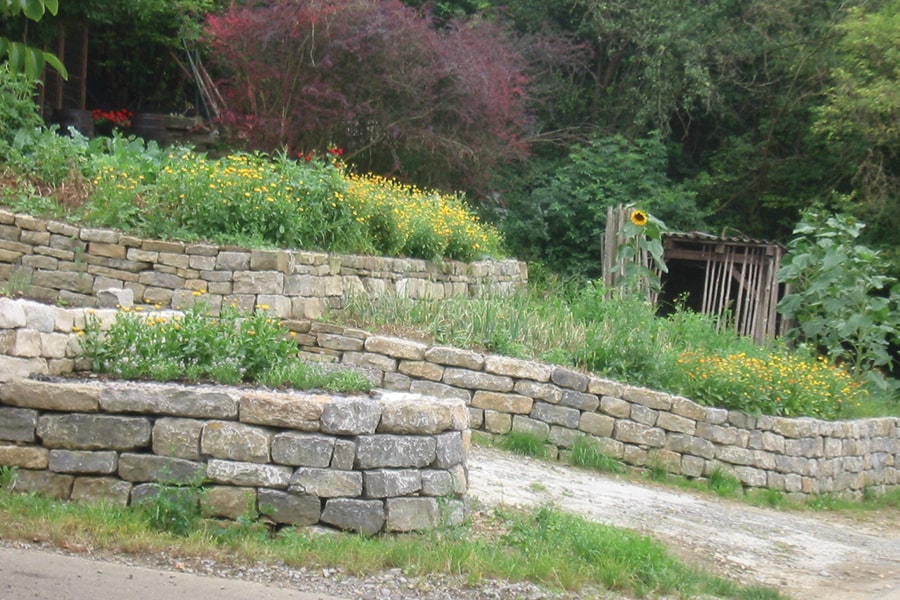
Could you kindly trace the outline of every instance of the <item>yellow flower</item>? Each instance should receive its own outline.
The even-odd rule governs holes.
[[[646,213],[642,211],[638,210],[634,210],[631,214],[630,219],[633,224],[637,226],[642,227],[646,225],[648,221],[648,217]]]

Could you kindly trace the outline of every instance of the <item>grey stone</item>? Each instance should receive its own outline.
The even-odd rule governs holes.
[[[580,434],[579,432],[568,427],[553,425],[550,428],[550,433],[547,440],[554,446],[564,448],[572,448]]]
[[[10,445],[0,444],[0,465],[36,470],[47,469],[49,462],[49,451],[41,447]]]
[[[191,387],[169,384],[143,383],[139,385],[105,385],[100,395],[100,405],[106,412],[136,412],[179,417],[189,417],[219,419],[235,419],[238,415],[238,396],[219,389],[202,386]]]
[[[275,435],[272,441],[272,458],[273,462],[287,465],[313,467],[330,467],[335,444],[335,437],[314,434],[294,432],[283,432]]]
[[[201,454],[219,458],[243,462],[266,463],[270,460],[270,445],[273,435],[273,431],[245,424],[226,421],[214,421],[205,424],[202,431],[200,447]]]
[[[69,500],[93,503],[104,501],[116,506],[123,507],[128,505],[129,500],[132,489],[132,484],[117,478],[109,477],[78,477],[74,481]]]
[[[364,472],[364,492],[366,497],[373,498],[386,498],[412,495],[420,491],[422,487],[422,476],[419,470],[415,469],[393,470],[379,469]]]
[[[321,500],[315,496],[295,494],[278,490],[262,488],[258,490],[258,511],[276,523],[303,526],[313,525],[319,522],[321,511]]]
[[[484,429],[491,433],[500,434],[504,434],[510,431],[512,427],[512,415],[507,413],[498,412],[490,410],[486,410],[484,413]]]
[[[426,496],[443,497],[454,493],[454,489],[453,478],[449,471],[441,470],[420,470],[421,482],[421,493]]]
[[[400,338],[377,336],[370,336],[365,341],[364,347],[367,352],[381,354],[398,359],[419,361],[424,360],[427,347],[425,344]]]
[[[346,470],[352,470],[356,455],[356,445],[353,440],[337,439],[335,445],[330,467],[333,469]]]
[[[513,389],[514,383],[512,377],[495,375],[462,369],[454,368],[447,368],[444,373],[443,379],[443,383],[453,386],[475,390],[493,392],[509,392]]]
[[[668,434],[665,446],[668,449],[687,455],[692,455],[709,460],[715,458],[716,447],[713,443],[698,437],[682,434]]]
[[[43,415],[38,418],[37,434],[45,447],[54,448],[92,450],[114,450],[125,451],[150,446],[151,429],[150,422],[147,418],[100,415],[70,414],[68,415]]]
[[[211,459],[207,465],[207,477],[215,482],[239,486],[285,489],[290,483],[292,472],[291,467],[253,463],[237,462],[215,459]]]
[[[195,461],[200,460],[200,439],[204,422],[199,420],[176,418],[160,418],[155,421],[152,432],[152,448],[154,453],[158,455],[185,459]]]
[[[385,523],[385,509],[383,500],[368,500],[344,498],[334,498],[326,501],[325,506],[321,514],[321,522],[331,525],[343,530],[354,531],[366,535],[372,535],[381,531]]]
[[[404,393],[386,393],[380,397],[381,411],[381,421],[376,430],[380,433],[429,435],[451,430],[460,431],[468,428],[468,414],[465,403],[458,399],[442,399]]]
[[[535,402],[530,416],[534,419],[548,423],[560,425],[574,429],[577,429],[581,418],[581,413],[577,409],[540,402]]]
[[[484,368],[485,360],[484,356],[475,352],[450,347],[436,346],[427,350],[425,354],[425,359],[431,362],[442,365],[453,367],[457,367],[468,370],[479,371]]]
[[[16,473],[16,477],[10,488],[14,491],[24,493],[34,493],[50,497],[66,500],[70,498],[74,477],[67,474],[59,474],[46,471],[40,471],[20,469]]]
[[[520,380],[515,383],[514,390],[518,394],[538,400],[542,400],[549,403],[556,404],[560,403],[562,396],[562,391],[555,384],[547,383],[540,383],[528,380]]]
[[[440,514],[437,499],[428,497],[420,497],[418,498],[387,498],[386,503],[386,522],[385,527],[386,531],[397,532],[419,531],[431,529],[440,524]]]
[[[439,468],[449,468],[458,464],[465,464],[467,455],[467,451],[464,438],[462,432],[455,431],[442,434],[436,436],[436,457],[432,466]]]
[[[695,420],[667,412],[660,412],[657,421],[655,425],[665,430],[682,433],[689,435],[695,435],[697,424]]]
[[[600,404],[600,410],[605,413],[613,417],[620,418],[629,418],[631,411],[631,403],[616,397],[608,396],[602,396]]]
[[[475,392],[470,405],[475,408],[503,413],[516,414],[529,414],[533,409],[535,403],[533,399],[529,397],[516,394],[479,390]]]
[[[590,378],[586,374],[561,367],[556,367],[552,372],[551,377],[551,381],[561,387],[566,388],[580,392],[586,392]]]
[[[35,439],[35,432],[37,424],[38,412],[34,410],[19,408],[13,408],[0,406],[0,440],[16,442],[33,442]]]
[[[615,419],[606,415],[593,412],[586,412],[581,415],[578,430],[600,437],[608,437],[612,435],[615,424]]]
[[[600,403],[600,399],[595,395],[584,392],[580,392],[572,390],[564,390],[559,403],[564,406],[576,408],[582,411],[592,412],[596,410]]]
[[[245,423],[264,425],[306,431],[317,431],[324,408],[333,399],[329,396],[316,394],[285,394],[253,391],[243,394],[240,399],[240,420]]]
[[[553,368],[547,365],[532,361],[519,359],[496,355],[485,356],[484,371],[497,375],[512,377],[518,379],[525,379],[537,382],[545,382],[549,381]]]
[[[247,271],[243,272],[235,272],[233,280],[235,294],[283,294],[285,283],[283,274],[275,271]]]
[[[660,412],[639,404],[632,404],[630,416],[630,419],[634,421],[651,427],[655,426]]]
[[[382,417],[383,408],[381,403],[372,397],[355,396],[353,397],[335,397],[323,405],[320,427],[322,432],[337,435],[351,435],[370,434],[375,432]]]
[[[356,467],[362,469],[386,468],[423,467],[433,463],[436,456],[436,441],[433,437],[403,436],[384,434],[357,437],[357,446]]]
[[[318,468],[300,467],[294,473],[289,482],[289,488],[290,492],[313,495],[323,498],[346,497],[357,497],[362,495],[363,489],[363,474],[355,471],[346,471]]]
[[[623,393],[623,398],[627,401],[645,406],[651,409],[669,411],[672,407],[672,397],[668,394],[647,389],[630,386],[626,386]]]
[[[521,432],[536,436],[542,440],[546,440],[549,436],[550,430],[550,426],[546,423],[542,421],[521,415],[515,415],[512,420],[511,429],[514,431]]]
[[[243,517],[248,517],[252,518],[256,516],[257,495],[256,490],[249,488],[243,488],[227,486],[210,486],[200,497],[200,505],[202,513],[209,517],[218,517],[237,520]]]
[[[616,423],[614,434],[615,439],[627,444],[634,444],[655,447],[661,447],[665,444],[666,436],[663,430],[627,420],[621,420]]]
[[[170,484],[184,484],[195,483],[203,478],[205,471],[205,464],[176,458],[164,457],[147,454],[124,453],[119,457],[118,466],[118,474],[122,479],[133,482],[156,482]]]
[[[49,469],[54,472],[105,475],[116,473],[118,460],[118,453],[111,451],[98,451],[94,452],[88,451],[51,450],[49,457]]]

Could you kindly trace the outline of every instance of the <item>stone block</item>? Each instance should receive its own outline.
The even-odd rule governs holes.
[[[548,440],[552,446],[563,448],[572,448],[581,434],[575,430],[564,426],[552,425],[550,428],[550,433],[548,437]]]
[[[356,443],[352,440],[339,438],[335,440],[335,446],[330,466],[332,469],[347,470],[353,469],[356,455]]]
[[[365,368],[369,368],[381,371],[386,373],[391,372],[396,372],[398,363],[397,360],[380,354],[367,352],[345,352],[342,358],[342,362],[359,366]]]
[[[575,408],[582,411],[593,412],[599,407],[600,400],[598,396],[584,392],[579,392],[572,390],[564,390],[560,399],[559,404],[563,406]]]
[[[398,532],[421,531],[431,529],[440,524],[440,512],[436,498],[424,497],[418,498],[389,498],[385,501],[386,509],[386,517],[385,530],[391,532]]]
[[[543,440],[547,440],[550,432],[550,426],[546,423],[542,421],[521,415],[514,415],[512,422],[512,431],[520,432],[535,436]]]
[[[38,418],[37,434],[45,447],[78,450],[115,450],[124,451],[148,447],[150,443],[151,429],[150,422],[147,418],[80,414],[69,414],[65,415],[43,415]]]
[[[273,462],[286,465],[323,468],[330,467],[335,446],[336,438],[317,434],[293,432],[276,433],[272,441],[271,453]]]
[[[0,465],[29,469],[39,470],[47,468],[49,463],[49,452],[46,448],[31,446],[23,446],[0,444]]]
[[[364,340],[335,334],[325,333],[319,333],[316,337],[317,346],[324,348],[341,351],[351,351],[358,352],[363,350],[364,346]]]
[[[512,427],[512,415],[508,413],[502,413],[490,410],[483,411],[484,428],[487,432],[497,434],[504,434],[510,431]]]
[[[35,439],[35,432],[37,424],[38,411],[29,409],[0,406],[0,440],[16,442],[33,442]]]
[[[532,398],[512,393],[506,393],[490,391],[476,390],[471,401],[471,406],[475,408],[510,414],[528,414],[532,412],[535,403]]]
[[[239,486],[254,487],[264,487],[282,489],[286,489],[290,483],[293,472],[291,467],[253,463],[236,462],[216,459],[210,459],[207,465],[207,477],[214,482]]]
[[[52,411],[66,411],[86,413],[97,411],[99,407],[100,387],[90,385],[60,382],[48,382],[29,379],[15,379],[0,386],[0,400],[5,404],[18,407]]]
[[[253,391],[243,394],[240,399],[240,420],[245,423],[273,426],[304,431],[317,431],[319,427],[319,420],[322,416],[324,407],[330,400],[329,396],[310,394],[283,394]]]
[[[111,451],[87,451],[51,450],[49,457],[49,469],[54,472],[61,473],[107,475],[116,473],[118,463],[118,453]]]
[[[430,362],[422,361],[400,361],[398,367],[398,371],[403,374],[416,379],[424,379],[430,381],[438,382],[442,379],[445,369],[441,366]]]
[[[313,525],[319,522],[321,511],[321,500],[315,496],[295,494],[273,489],[260,488],[258,492],[258,511],[276,523],[303,526]]]
[[[106,412],[125,412],[146,413],[169,416],[220,419],[235,419],[238,415],[238,392],[229,392],[224,389],[211,386],[184,386],[172,384],[144,383],[140,385],[110,383],[104,385],[100,397],[100,405]]]
[[[447,431],[462,431],[468,427],[468,413],[465,403],[458,399],[442,399],[404,393],[384,393],[379,400],[381,407],[381,420],[377,428],[378,433],[429,435]]]
[[[241,462],[266,463],[270,462],[270,446],[274,433],[270,430],[246,424],[226,421],[215,421],[204,424],[201,436],[200,449],[201,454],[223,459]]]
[[[426,496],[441,497],[447,497],[455,492],[453,478],[450,472],[445,470],[420,470],[421,480],[421,493]]]
[[[628,418],[631,413],[631,403],[616,397],[610,396],[602,396],[600,403],[600,410],[610,416],[618,418]]]
[[[439,346],[434,346],[425,351],[425,360],[441,365],[459,368],[472,371],[479,371],[483,370],[485,362],[485,357],[481,354],[471,351],[449,347]]]
[[[205,490],[204,494],[200,498],[200,505],[202,513],[208,517],[217,517],[237,520],[242,517],[256,518],[257,494],[256,489],[225,486],[211,486]]]
[[[427,347],[425,344],[400,338],[380,336],[370,336],[365,341],[364,347],[367,352],[385,355],[397,359],[417,361],[424,360]]]
[[[432,464],[436,457],[436,441],[433,437],[405,436],[385,434],[358,436],[357,441],[357,452],[355,466],[360,469],[424,467]]]
[[[118,476],[127,481],[136,482],[152,482],[178,484],[187,484],[196,482],[204,476],[205,470],[205,464],[176,458],[155,456],[151,454],[124,453],[119,456],[118,467]]]
[[[579,430],[599,437],[608,437],[612,435],[615,424],[615,419],[609,416],[593,412],[586,412],[581,415],[578,427]]]
[[[634,444],[643,446],[658,447],[664,446],[666,439],[665,432],[661,429],[652,427],[631,421],[621,420],[616,423],[614,432],[614,436],[617,440],[627,444]]]
[[[669,434],[666,441],[665,448],[687,455],[691,455],[710,460],[715,457],[716,447],[713,443],[698,437],[682,434]]]
[[[0,329],[9,329],[24,328],[27,324],[24,305],[21,301],[14,300],[6,297],[0,297]]]
[[[284,274],[272,271],[235,271],[233,279],[233,290],[235,294],[284,294],[285,290],[285,279]]]
[[[638,387],[626,386],[622,398],[634,404],[639,404],[655,410],[669,411],[672,407],[672,396],[665,393]]]
[[[532,410],[530,414],[531,418],[551,424],[561,425],[573,429],[577,429],[581,418],[581,413],[578,409],[562,406],[554,405],[542,402],[535,402]]]
[[[23,493],[34,493],[53,498],[69,500],[74,480],[72,475],[54,473],[47,471],[42,471],[19,469],[16,473],[16,477],[11,486],[12,491]]]
[[[345,498],[334,498],[326,501],[325,506],[321,514],[320,521],[343,530],[353,531],[365,535],[372,535],[381,531],[385,523],[385,508],[383,500],[368,500]]]
[[[370,434],[375,432],[382,418],[383,404],[373,397],[369,396],[355,396],[351,397],[331,397],[323,406],[320,423],[321,432],[337,435],[351,435]]]
[[[364,472],[364,493],[367,498],[389,498],[413,495],[420,491],[422,487],[422,477],[420,471],[415,469],[395,470],[379,469]]]
[[[158,455],[195,461],[200,460],[200,439],[204,421],[189,419],[167,417],[157,419],[154,424],[152,432],[152,447],[154,454]]]
[[[705,460],[700,457],[688,455],[682,456],[681,469],[681,474],[687,477],[694,478],[700,478],[703,474]]]
[[[26,378],[36,374],[49,374],[48,362],[42,358],[24,358],[7,356],[0,354],[0,383],[11,381],[21,378]]]
[[[715,443],[730,446],[739,444],[738,429],[731,427],[716,425],[712,425],[702,422],[698,422],[696,430],[697,436]]]
[[[484,368],[485,372],[497,375],[530,380],[537,382],[545,382],[549,381],[553,367],[533,361],[519,359],[496,355],[490,355],[485,357]]]
[[[630,415],[630,419],[636,422],[652,427],[656,425],[656,421],[658,420],[659,412],[639,404],[632,404]]]
[[[551,381],[561,387],[581,392],[586,392],[591,377],[583,373],[561,367],[555,367],[551,374]]]
[[[513,389],[514,383],[512,378],[507,376],[502,376],[456,368],[447,368],[444,373],[443,379],[443,383],[457,387],[487,392],[509,392]]]
[[[436,443],[436,454],[434,463],[431,466],[438,468],[449,468],[459,464],[465,464],[468,452],[467,439],[460,430],[441,434],[435,437]]]
[[[528,380],[520,380],[515,383],[514,392],[537,400],[541,400],[553,404],[559,404],[562,397],[562,391],[555,384],[547,383],[541,383]]]
[[[659,412],[657,421],[655,425],[667,431],[682,433],[688,435],[694,435],[698,424],[695,420],[668,412]]]
[[[91,503],[106,502],[114,506],[123,507],[128,506],[133,484],[114,477],[77,477],[74,481],[69,500]]]

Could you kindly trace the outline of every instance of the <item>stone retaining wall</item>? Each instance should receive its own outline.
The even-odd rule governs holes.
[[[206,304],[216,313],[224,302],[248,309],[258,304],[267,306],[279,318],[318,319],[327,308],[341,308],[345,295],[352,292],[383,293],[389,290],[407,298],[477,297],[485,293],[509,293],[527,283],[527,264],[513,260],[472,262],[445,261],[438,263],[412,259],[326,254],[317,252],[252,250],[199,243],[186,243],[143,239],[109,230],[89,229],[0,210],[0,281],[15,281],[27,289],[28,296],[51,303],[96,308],[101,291],[108,288],[126,288],[137,303],[180,309],[191,304],[195,293],[203,293]]]
[[[588,436],[609,455],[635,467],[652,466],[692,478],[705,477],[718,468],[734,473],[746,487],[775,489],[796,496],[825,493],[859,496],[867,487],[877,491],[900,484],[897,467],[900,456],[900,418],[883,418],[836,422],[749,415],[740,412],[700,406],[689,399],[627,385],[558,366],[375,335],[363,331],[317,322],[290,320],[284,323],[296,332],[295,338],[304,352],[337,362],[365,367],[376,376],[375,387],[444,399],[460,399],[467,405],[471,428],[496,436],[512,430],[533,432],[545,440],[555,456],[564,456],[581,436]],[[74,369],[77,343],[71,333],[73,324],[83,318],[80,309],[55,308],[33,302],[0,299],[0,379],[39,373],[61,373]],[[115,310],[99,310],[96,314],[106,322],[114,318]]]
[[[209,483],[200,501],[205,515],[232,519],[260,514],[279,524],[308,525],[320,524],[368,534],[429,529],[445,522],[460,522],[466,513],[468,430],[465,403],[397,393],[344,397],[296,393],[292,394],[226,387],[119,382],[13,379],[0,385],[0,464],[17,467],[14,489],[74,500],[108,500],[118,505],[134,504],[159,492],[160,483],[179,485],[205,480]]]

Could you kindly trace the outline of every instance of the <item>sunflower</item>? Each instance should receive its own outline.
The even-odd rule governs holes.
[[[646,225],[648,221],[648,215],[644,212],[639,210],[635,210],[631,213],[630,220],[634,225],[642,227]]]

